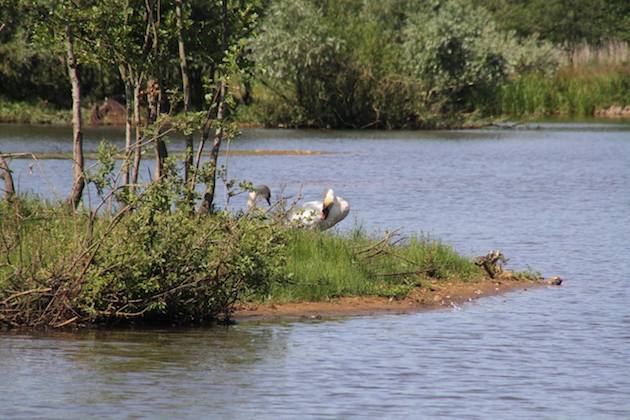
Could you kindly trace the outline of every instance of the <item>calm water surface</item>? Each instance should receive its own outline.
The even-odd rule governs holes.
[[[274,194],[296,194],[300,189],[306,199],[319,199],[325,187],[331,186],[352,204],[351,216],[338,227],[342,231],[359,223],[374,232],[397,228],[407,233],[428,233],[444,240],[466,255],[478,255],[498,247],[510,258],[509,267],[520,269],[530,266],[546,275],[558,274],[567,279],[563,288],[540,289],[483,299],[454,309],[406,315],[365,317],[314,322],[246,323],[226,328],[162,331],[90,332],[74,335],[0,335],[0,418],[310,418],[630,418],[630,133],[630,125],[548,124],[515,130],[420,132],[341,132],[250,130],[230,146],[234,149],[305,149],[332,152],[321,156],[231,156],[227,165],[232,176],[270,185]],[[61,160],[12,160],[18,189],[53,198],[66,196],[70,183],[70,164]],[[1,151],[71,152],[69,129],[0,126]],[[88,150],[95,150],[101,137],[122,141],[120,130],[105,129],[86,132]],[[229,204],[232,209],[244,206],[242,195]],[[181,140],[171,139],[170,150],[182,149]]]

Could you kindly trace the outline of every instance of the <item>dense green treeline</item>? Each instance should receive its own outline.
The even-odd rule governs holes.
[[[56,17],[52,11],[56,7],[63,7],[63,1],[49,0],[27,1],[0,0],[0,25],[4,26],[0,34],[0,97],[12,100],[42,100],[60,107],[70,107],[70,86],[64,65],[64,53],[50,38],[60,37],[52,23]],[[77,17],[76,42],[84,44],[79,57],[79,73],[83,97],[95,101],[107,97],[114,97],[123,103],[125,94],[124,85],[115,56],[121,52],[129,55],[138,54],[145,34],[141,15],[137,11],[137,7],[144,7],[144,2],[127,1],[126,10],[123,2],[118,1],[100,5],[96,2],[76,2],[76,8],[84,15]],[[205,103],[204,94],[215,81],[216,71],[223,61],[222,33],[227,29],[227,46],[232,47],[254,27],[252,23],[262,11],[263,1],[230,1],[224,18],[221,1],[190,0],[185,2],[182,31],[186,42],[188,69],[191,86],[191,101],[197,109],[204,109]],[[161,67],[161,76],[164,85],[176,85],[180,79],[177,61],[177,28],[174,2],[164,2],[160,6],[160,36],[161,40],[159,57],[144,57],[153,61],[151,65]],[[95,39],[93,33],[97,33],[103,38]]]
[[[626,42],[630,41],[630,2],[621,0],[474,0],[475,4],[486,8],[493,13],[494,19],[503,30],[514,30],[519,37],[524,37],[536,34],[560,47],[568,53],[584,43],[598,45],[608,40],[614,39]]]
[[[630,40],[630,3],[623,0],[386,0],[378,2],[355,0],[265,0],[245,2],[229,1],[229,33],[244,37],[243,26],[249,28],[247,38],[227,41],[230,46],[244,41],[248,54],[239,54],[239,60],[248,60],[253,78],[233,75],[233,93],[245,106],[239,110],[240,121],[268,125],[362,128],[429,127],[456,126],[470,119],[507,115],[551,114],[586,115],[601,107],[630,104],[627,67],[620,63],[602,70],[608,63],[573,62],[584,71],[567,71],[581,46],[600,48],[612,41],[626,43]],[[60,52],[41,43],[38,31],[46,22],[46,2],[19,2],[0,0],[0,120],[20,121],[29,108],[10,104],[21,101],[41,107],[70,108],[70,86]],[[223,59],[221,1],[188,1],[184,7],[191,108],[204,110],[207,92]],[[110,96],[125,103],[125,83],[114,61],[102,59],[108,49],[93,48],[96,57],[87,55],[78,58],[82,93],[89,104]],[[173,61],[177,49],[174,9],[167,5],[164,9],[162,47],[174,53],[160,55]],[[180,78],[177,63],[156,61],[164,86],[176,86]],[[125,42],[126,34],[110,30],[104,44]],[[104,25],[97,13],[93,15],[94,26]],[[36,121],[54,120],[40,115]],[[176,112],[184,104],[175,103]]]

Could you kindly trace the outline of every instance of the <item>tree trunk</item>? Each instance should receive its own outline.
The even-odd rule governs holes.
[[[190,100],[190,86],[183,33],[183,21],[182,12],[183,0],[175,0],[178,37],[179,58],[181,73],[182,83],[184,113],[189,112]],[[192,133],[185,136],[184,178],[186,183],[190,178],[190,173],[193,163],[193,150],[194,146]]]
[[[147,97],[149,108],[148,126],[155,124],[160,113],[161,91],[160,84],[154,79],[152,79],[147,82]],[[154,132],[153,137],[153,141],[155,145],[156,159],[156,165],[154,177],[155,180],[159,180],[164,174],[163,172],[165,159],[168,157],[166,146],[160,135],[160,131],[159,127],[153,127]]]
[[[72,31],[68,24],[65,28],[66,35],[67,57],[67,65],[68,73],[72,88],[72,113],[73,135],[73,184],[71,192],[68,198],[68,202],[73,208],[77,208],[81,200],[83,190],[85,185],[84,172],[84,159],[82,145],[81,99],[79,78],[78,76],[76,58],[74,52],[74,43]]]
[[[119,67],[120,74],[125,86],[125,102],[126,112],[125,135],[125,157],[122,170],[123,176],[123,185],[128,185],[130,180],[130,163],[132,147],[132,134],[133,112],[133,90],[131,80],[126,68],[122,63]]]
[[[211,174],[206,186],[206,188],[199,212],[203,214],[210,214],[213,209],[213,205],[216,183],[216,172],[219,153],[223,137],[223,122],[225,110],[225,96],[227,93],[227,88],[225,83],[221,82],[219,94],[217,98],[218,104],[216,119],[219,125],[215,132],[212,148],[210,154],[210,166]],[[203,136],[205,140],[209,137],[210,127],[210,123],[209,121],[204,130]]]
[[[7,201],[12,201],[15,195],[15,189],[11,170],[10,169],[7,160],[0,153],[0,170],[3,174],[4,184],[4,196]]]
[[[142,151],[142,136],[143,136],[141,124],[140,105],[141,90],[140,87],[140,80],[134,78],[133,95],[134,96],[133,103],[133,109],[134,119],[135,135],[134,160],[131,183],[134,185],[138,184],[139,173]]]
[[[216,175],[218,156],[223,137],[224,130],[223,125],[226,109],[227,86],[224,80],[221,81],[217,98],[218,104],[216,119],[218,123],[218,128],[216,129],[210,156],[210,166],[211,174],[206,186],[206,190],[199,211],[203,214],[210,214],[213,210],[213,205],[216,183]],[[222,21],[223,25],[222,44],[223,54],[227,54],[228,16],[227,17],[228,5],[228,0],[222,0]],[[209,133],[208,123],[204,129],[206,139]]]

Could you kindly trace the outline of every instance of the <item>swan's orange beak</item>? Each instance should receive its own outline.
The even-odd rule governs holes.
[[[328,216],[333,203],[328,203],[330,204],[324,204],[322,211],[322,220],[325,220]]]

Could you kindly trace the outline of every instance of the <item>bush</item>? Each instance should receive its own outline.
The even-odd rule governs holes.
[[[252,44],[253,56],[257,64],[260,83],[255,90],[255,111],[248,114],[268,125],[279,125],[358,128],[426,127],[431,128],[456,123],[467,113],[489,109],[500,87],[514,72],[554,72],[556,56],[549,45],[542,43],[536,38],[527,38],[518,43],[514,32],[499,32],[489,12],[460,0],[442,0],[420,5],[409,0],[391,0],[377,3],[352,0],[329,2],[279,0],[272,4],[259,36]]]
[[[281,283],[284,275],[284,231],[253,217],[236,217],[221,213],[206,217],[198,217],[182,202],[181,180],[174,177],[150,185],[133,204],[133,212],[124,209],[116,215],[94,215],[88,212],[73,213],[63,204],[52,205],[30,200],[16,200],[15,204],[1,203],[0,208],[0,253],[7,256],[0,266],[0,323],[18,326],[61,326],[73,323],[114,322],[124,320],[165,323],[197,323],[219,318],[228,318],[237,301],[253,293],[265,294],[273,282]]]

